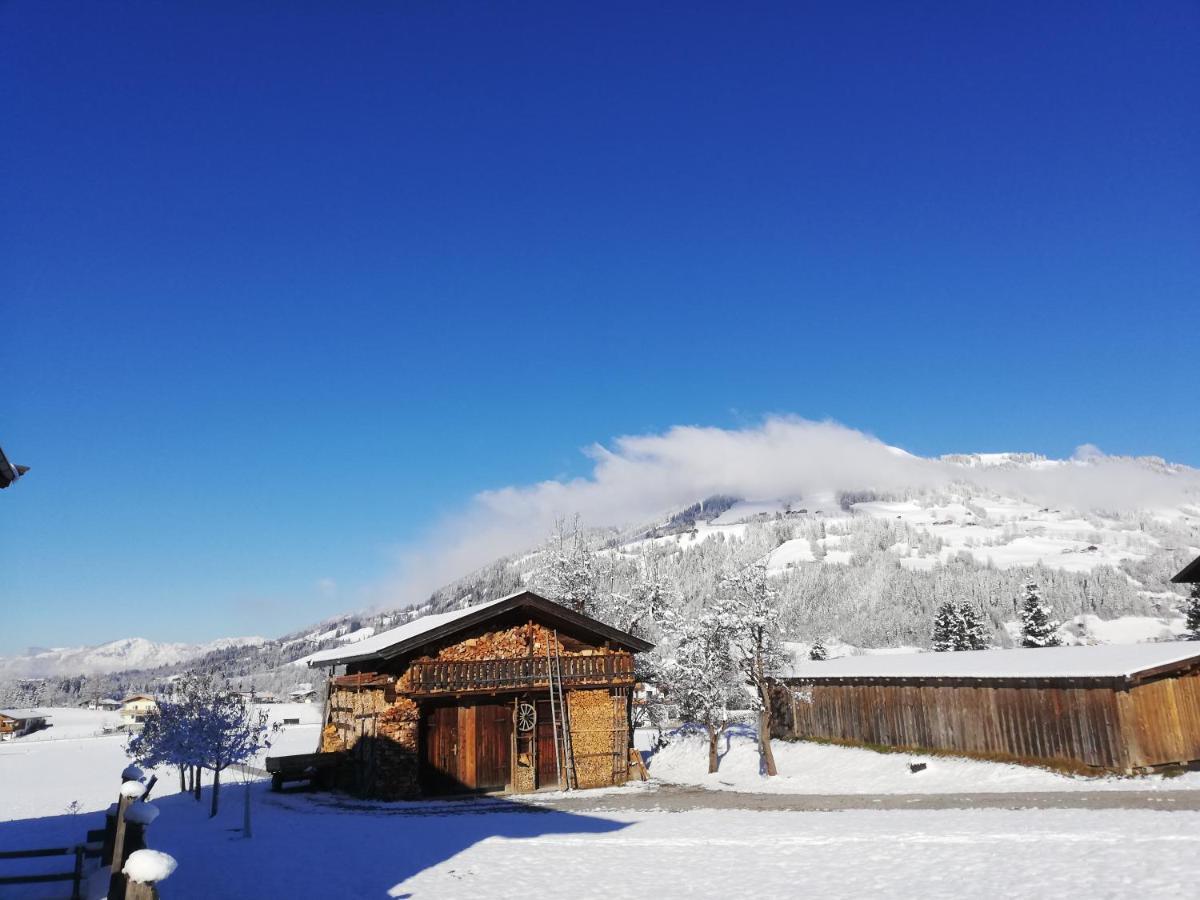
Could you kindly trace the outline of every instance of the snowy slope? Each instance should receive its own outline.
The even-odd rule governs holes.
[[[91,647],[37,649],[20,656],[0,658],[0,677],[48,677],[57,675],[102,674],[138,669],[148,669],[184,662],[214,651],[235,647],[259,646],[265,642],[261,637],[224,638],[200,644],[172,643],[158,643],[134,636]]]

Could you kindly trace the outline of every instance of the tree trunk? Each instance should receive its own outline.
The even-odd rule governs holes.
[[[178,769],[180,784],[180,793],[185,793],[187,789],[185,782],[185,771],[183,766],[179,766]]]
[[[764,703],[759,715],[759,736],[760,750],[764,764],[766,776],[774,776],[778,774],[771,744],[771,716],[767,698],[764,698]]]
[[[247,780],[243,785],[244,790],[243,813],[243,838],[252,838],[251,819],[251,783]]]
[[[201,798],[201,770],[199,766],[192,766],[193,778],[193,794],[196,802],[200,802]]]
[[[213,782],[211,796],[212,801],[211,805],[210,818],[216,816],[218,812],[219,804],[220,774],[220,769],[213,769]]]
[[[717,772],[719,763],[718,746],[720,730],[713,726],[706,726],[708,732],[709,746],[709,774],[713,774]]]

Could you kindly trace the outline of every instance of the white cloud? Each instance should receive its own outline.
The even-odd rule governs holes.
[[[962,480],[1046,504],[1105,510],[1153,508],[1197,501],[1200,491],[1200,471],[1185,468],[1175,472],[1152,468],[1129,459],[1107,457],[1091,444],[1081,445],[1073,463],[1035,468],[964,468],[898,451],[872,436],[831,421],[817,422],[777,415],[752,428],[732,429],[680,426],[659,434],[618,437],[608,446],[595,445],[585,451],[594,464],[588,477],[490,490],[478,494],[468,508],[436,525],[422,542],[403,551],[401,583],[387,594],[386,603],[403,604],[421,600],[433,589],[502,555],[532,547],[551,533],[556,519],[578,514],[587,525],[636,525],[713,494],[728,494],[752,499],[797,498],[821,492],[873,489],[881,491],[935,487]]]

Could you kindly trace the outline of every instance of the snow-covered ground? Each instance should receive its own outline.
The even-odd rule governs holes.
[[[696,807],[680,812],[603,809],[617,789],[574,794],[596,804],[569,811],[553,808],[554,798],[541,794],[532,805],[515,799],[376,804],[330,794],[271,794],[262,780],[243,785],[235,774],[228,776],[220,815],[209,820],[208,807],[180,794],[173,772],[162,772],[153,799],[162,812],[149,831],[150,846],[175,856],[180,865],[161,889],[165,898],[330,900],[334,898],[604,897],[795,896],[991,897],[1002,894],[1067,898],[1192,896],[1199,869],[1200,813],[1129,810],[939,810],[803,812],[705,808],[702,793]],[[724,749],[719,775],[705,776],[706,754],[702,738],[685,736],[659,752],[650,763],[655,777],[723,790],[888,793],[1198,787],[1194,779],[1079,780],[1033,769],[926,757],[930,769],[913,776],[904,755],[804,744],[775,744],[782,776],[764,783],[752,739],[734,737]],[[80,736],[0,745],[0,850],[71,843],[101,824],[100,812],[114,800],[125,759],[123,738]],[[317,706],[291,703],[267,708],[273,720],[299,717],[305,724],[283,728],[315,737]],[[6,888],[5,898],[59,897],[58,885]],[[242,794],[253,795],[254,837],[241,839]],[[48,872],[62,866],[51,861],[22,861]],[[645,746],[651,734],[639,730],[638,744]],[[79,800],[79,815],[66,809]]]
[[[772,745],[780,775],[768,778],[760,774],[760,759],[755,738],[736,732],[722,737],[719,772],[708,775],[707,738],[698,734],[668,735],[669,743],[650,757],[648,767],[652,778],[668,783],[694,785],[714,790],[789,794],[892,794],[1142,790],[1200,789],[1200,772],[1190,772],[1177,777],[1145,776],[1134,778],[1106,777],[1089,778],[1065,775],[1039,768],[959,758],[927,755],[914,756],[807,742],[774,741]],[[913,774],[909,768],[910,760],[926,764],[927,769]],[[637,742],[644,747],[650,744],[643,730]]]

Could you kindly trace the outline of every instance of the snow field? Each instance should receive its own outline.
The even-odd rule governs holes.
[[[660,898],[758,896],[976,898],[1011,896],[1070,898],[1193,897],[1200,813],[1041,811],[949,811],[802,813],[697,810],[672,814],[652,813],[600,817],[620,826],[615,830],[592,834],[544,834],[523,840],[492,836],[390,888],[388,896],[422,898],[562,896],[594,898],[652,896]],[[561,892],[547,891],[547,871],[556,872]]]
[[[652,777],[663,782],[698,786],[713,790],[779,794],[948,794],[967,793],[1200,789],[1200,771],[1168,779],[1161,776],[1084,778],[1060,774],[1046,769],[952,757],[877,752],[872,750],[806,742],[772,741],[779,775],[771,778],[760,774],[760,760],[756,738],[734,733],[721,738],[719,772],[708,775],[707,739],[699,734],[670,736],[668,745],[651,755],[648,767]],[[915,774],[908,769],[910,760],[925,763],[928,768]],[[638,743],[649,744],[648,737],[641,736]]]

